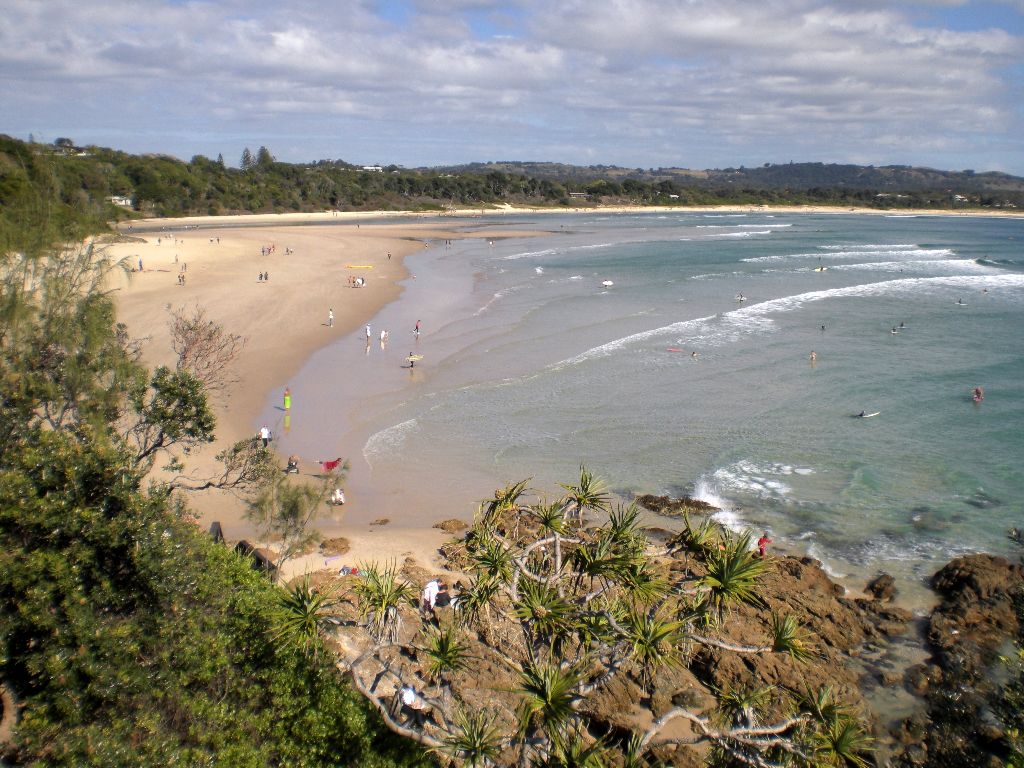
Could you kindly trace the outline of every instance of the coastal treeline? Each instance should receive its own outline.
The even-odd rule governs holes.
[[[53,144],[28,143],[0,135],[0,200],[21,182],[35,155],[53,159],[52,191],[58,204],[97,216],[121,218],[140,213],[161,216],[336,210],[444,210],[450,207],[491,207],[504,204],[538,206],[647,205],[830,205],[893,209],[1016,209],[1024,207],[1024,180],[999,173],[947,172],[901,167],[876,168],[808,163],[703,171],[679,169],[627,169],[608,166],[575,167],[551,163],[479,163],[455,167],[409,169],[396,166],[356,166],[338,159],[294,164],[276,161],[268,147],[246,148],[237,164],[197,155],[187,162],[164,155],[139,156],[95,146],[78,147],[69,139],[59,139]]]
[[[209,538],[192,523],[182,490],[195,480],[178,459],[212,441],[215,427],[201,361],[182,355],[177,365],[149,370],[140,362],[139,346],[116,320],[107,278],[122,267],[77,238],[93,211],[82,199],[56,202],[61,177],[28,154],[23,157],[24,184],[4,187],[6,201],[0,221],[0,691],[0,765],[99,766],[229,765],[233,766],[328,765],[406,766],[428,764],[418,749],[394,737],[328,658],[311,656],[282,629],[281,590],[252,568],[251,563]],[[223,470],[199,486],[244,489],[279,471],[259,441],[245,441],[222,452]]]

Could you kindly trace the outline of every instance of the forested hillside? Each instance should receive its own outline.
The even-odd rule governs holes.
[[[397,766],[429,764],[412,744],[398,742],[325,654],[310,654],[284,621],[283,591],[252,569],[251,563],[213,541],[191,523],[182,485],[151,479],[153,466],[183,467],[188,455],[213,439],[215,427],[200,359],[181,355],[176,366],[149,371],[140,363],[139,346],[116,320],[105,277],[121,267],[75,238],[93,226],[102,210],[62,164],[6,142],[0,220],[0,765],[65,766]],[[212,485],[240,490],[281,474],[269,452],[255,441],[242,441],[222,454],[226,473],[213,478]],[[70,159],[95,193],[121,172],[90,157]],[[219,332],[204,322],[200,332]]]
[[[485,208],[503,204],[539,206],[646,205],[833,205],[904,209],[1024,209],[1024,179],[997,173],[950,172],[900,166],[874,167],[804,163],[720,170],[644,169],[523,162],[480,163],[448,168],[357,167],[338,159],[296,164],[276,161],[267,147],[244,151],[238,167],[197,155],[187,162],[164,155],[137,156],[101,147],[76,147],[70,139],[59,139],[54,145],[30,144],[0,135],[0,203],[21,185],[40,155],[53,161],[49,187],[58,210],[94,219],[125,217],[138,214],[166,216],[335,210],[442,210],[451,206]]]

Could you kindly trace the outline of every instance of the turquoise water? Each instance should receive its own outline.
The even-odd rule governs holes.
[[[320,352],[290,383],[297,404],[279,450],[319,458],[347,455],[354,462],[348,493],[373,503],[353,506],[353,518],[429,521],[472,514],[475,502],[506,482],[531,477],[533,487],[553,493],[585,463],[619,493],[690,493],[721,505],[723,522],[769,530],[778,542],[810,552],[839,575],[888,570],[915,577],[927,575],[953,554],[977,550],[1008,552],[1005,529],[1024,524],[1024,436],[1024,221],[966,218],[695,213],[483,219],[466,226],[551,231],[546,237],[438,242],[406,261],[413,274],[401,299],[370,320],[375,341],[367,348],[363,331]],[[402,368],[411,350],[425,357],[414,369]],[[984,386],[985,402],[972,404],[970,390]],[[378,329],[388,328],[392,342],[381,350]],[[276,395],[265,416],[280,419]],[[421,337],[409,333],[418,318],[424,323]],[[852,418],[861,410],[880,413],[872,419]]]

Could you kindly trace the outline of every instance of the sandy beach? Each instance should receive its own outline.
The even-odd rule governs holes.
[[[199,473],[212,466],[214,455],[225,445],[253,434],[255,419],[277,386],[296,372],[313,353],[360,327],[401,294],[400,282],[408,276],[403,264],[404,256],[448,239],[508,237],[501,229],[458,230],[479,215],[569,213],[566,209],[505,209],[463,210],[451,215],[392,212],[291,214],[147,220],[121,224],[122,239],[108,247],[111,257],[126,259],[135,271],[115,287],[120,318],[135,338],[145,338],[145,358],[150,365],[172,362],[168,323],[171,310],[201,308],[228,331],[246,336],[247,342],[234,367],[236,381],[216,407],[218,442],[188,460]],[[392,525],[345,525],[343,512],[358,509],[361,499],[351,497],[342,512],[341,533],[353,545],[343,564],[410,558],[438,568],[437,549],[449,536],[431,527],[398,528]],[[241,499],[221,492],[207,492],[190,498],[202,527],[219,520],[230,540],[252,536]],[[890,211],[841,208],[771,208],[777,212],[894,214]],[[291,573],[335,566],[315,553],[292,563]],[[912,211],[906,215],[1016,215],[997,212]],[[692,210],[676,207],[663,209],[608,207],[601,212],[647,212]],[[763,206],[724,206],[700,211],[765,211]],[[310,456],[302,471],[307,474],[318,471]],[[349,278],[363,278],[364,287],[350,288]],[[333,327],[328,326],[328,311],[334,309]],[[530,236],[530,232],[515,232],[516,237]],[[421,520],[432,510],[419,510]],[[437,520],[449,516],[437,511]]]
[[[114,286],[119,316],[133,337],[143,339],[145,361],[152,366],[173,362],[169,326],[171,311],[201,308],[227,331],[245,336],[246,343],[234,366],[234,383],[215,406],[218,421],[216,442],[187,460],[199,475],[213,467],[215,454],[225,446],[254,433],[253,423],[275,384],[295,372],[312,353],[358,328],[401,293],[399,282],[407,276],[402,257],[436,242],[464,237],[497,238],[506,233],[482,230],[470,234],[453,231],[445,220],[411,217],[409,223],[370,224],[375,218],[394,218],[394,214],[352,215],[330,213],[138,221],[122,225],[119,241],[107,247],[112,259],[125,259],[133,271]],[[437,548],[450,537],[438,529],[379,526],[343,526],[343,534],[353,547],[342,563],[352,565],[412,557],[424,565],[437,562]],[[220,521],[229,540],[252,537],[242,500],[224,492],[207,491],[190,496],[190,504],[203,528]],[[289,574],[333,566],[315,553],[290,564]],[[312,457],[305,458],[304,474],[318,471]],[[350,496],[341,513],[360,504]],[[350,287],[349,278],[362,278],[363,287]],[[328,312],[333,310],[333,326],[329,325]]]

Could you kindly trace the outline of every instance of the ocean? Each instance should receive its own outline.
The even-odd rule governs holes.
[[[664,214],[501,216],[451,221],[452,226],[495,233],[495,237],[434,242],[405,261],[412,274],[401,298],[372,319],[370,344],[363,329],[318,352],[289,382],[295,403],[286,425],[277,391],[261,415],[278,426],[279,451],[312,459],[348,456],[350,464],[348,521],[430,524],[452,516],[470,519],[479,501],[507,482],[525,479],[543,496],[553,497],[587,465],[623,498],[642,493],[697,496],[721,507],[720,522],[770,533],[780,547],[818,557],[835,576],[860,579],[881,570],[920,582],[954,555],[974,551],[1011,552],[1006,529],[1024,525],[1024,220],[966,217],[683,212]],[[515,237],[516,231],[549,231],[541,237]],[[974,386],[985,389],[982,403],[971,401]],[[339,302],[347,290],[339,263]],[[382,347],[378,333],[386,327],[391,340]],[[423,355],[411,369],[406,356]]]

